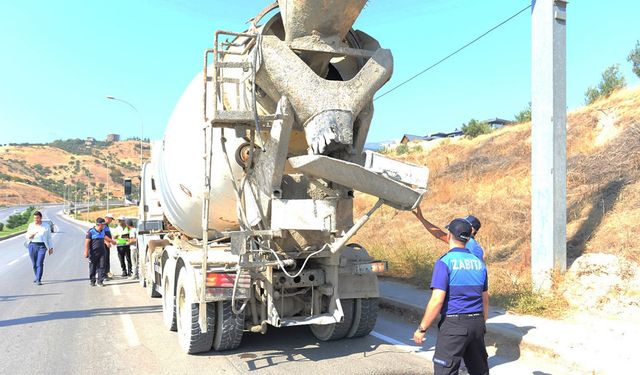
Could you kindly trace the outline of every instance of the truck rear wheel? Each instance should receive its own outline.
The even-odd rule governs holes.
[[[176,292],[176,314],[178,338],[179,344],[183,351],[189,354],[201,353],[211,350],[214,336],[215,324],[215,307],[213,303],[207,303],[207,333],[202,333],[198,322],[199,316],[199,303],[191,303],[195,298],[195,286],[189,283],[186,270],[182,268],[179,274]]]
[[[244,311],[240,314],[234,314],[232,310],[232,305],[231,301],[220,301],[215,302],[216,308],[215,333],[213,344],[213,350],[220,351],[235,349],[240,345],[243,336],[244,316]]]
[[[327,325],[311,325],[310,327],[311,331],[316,338],[322,341],[328,341],[339,340],[345,337],[352,327],[354,311],[354,299],[340,299],[344,315],[344,320],[340,323],[335,323]]]
[[[163,316],[163,322],[166,328],[172,331],[176,331],[177,327],[176,322],[176,306],[175,302],[174,289],[168,275],[163,278],[162,310]]]
[[[363,337],[367,335],[372,331],[376,324],[379,307],[377,298],[359,298],[354,300],[354,317],[352,326],[347,335],[347,337],[352,338]]]

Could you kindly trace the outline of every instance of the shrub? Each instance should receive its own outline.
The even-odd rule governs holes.
[[[4,223],[0,222],[0,230],[1,232],[4,228],[5,223],[4,225]]]
[[[597,87],[590,86],[585,93],[585,101],[587,105],[593,103],[599,99],[608,97],[615,91],[626,86],[626,82],[619,70],[619,65],[618,64],[608,67],[602,74],[602,79]]]
[[[472,119],[467,123],[462,126],[462,130],[464,135],[469,138],[474,138],[478,136],[483,134],[487,134],[493,131],[493,130],[487,122],[484,122]]]
[[[640,77],[640,41],[637,41],[636,44],[635,48],[630,52],[627,58],[628,61],[632,63],[632,69],[633,73]]]
[[[531,120],[531,102],[529,102],[528,107],[522,110],[518,113],[515,116],[515,122],[517,123],[521,123],[530,122]]]
[[[409,150],[408,145],[404,144],[400,144],[402,145],[398,145],[395,150],[397,155],[400,155],[408,153]]]

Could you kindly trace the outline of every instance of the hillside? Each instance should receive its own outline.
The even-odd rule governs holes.
[[[10,145],[0,146],[0,181],[2,182],[0,190],[0,204],[14,204],[34,202],[53,202],[62,201],[63,190],[67,188],[88,194],[93,199],[106,199],[107,178],[109,182],[109,193],[112,198],[122,198],[123,194],[122,182],[125,178],[139,175],[140,163],[139,141],[125,141],[109,143],[97,142],[89,146],[85,145],[83,140],[68,140],[66,141],[57,141],[47,145]],[[149,158],[148,144],[144,144],[144,157]]]
[[[640,308],[640,274],[637,263],[640,259],[640,249],[634,236],[640,232],[640,88],[618,91],[609,98],[572,112],[568,116],[567,162],[568,166],[567,206],[568,225],[567,232],[568,264],[573,267],[567,278],[572,280],[571,285],[559,278],[557,292],[570,296],[572,287],[597,288],[597,284],[590,285],[579,278],[594,274],[576,268],[592,266],[573,261],[585,254],[614,254],[592,271],[611,278],[611,282],[592,303],[597,309],[611,302],[607,294],[608,287],[630,304]],[[426,151],[390,156],[429,167],[430,171],[429,191],[421,206],[426,217],[437,225],[443,226],[453,218],[469,214],[477,215],[483,223],[478,238],[485,248],[493,286],[492,295],[517,303],[520,295],[530,295],[530,163],[531,157],[530,122],[507,127],[473,139],[448,140]],[[427,286],[433,261],[446,251],[446,245],[430,236],[412,214],[383,207],[358,234],[356,240],[370,250],[376,258],[391,260],[391,275],[410,279]],[[360,195],[355,206],[361,213],[374,203],[374,198]],[[615,269],[607,270],[611,262],[615,263]],[[557,298],[555,304],[563,305]]]

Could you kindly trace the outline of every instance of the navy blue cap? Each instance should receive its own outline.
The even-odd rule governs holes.
[[[105,224],[105,222],[106,222],[104,218],[100,217],[99,216],[96,220],[96,224]]]
[[[457,218],[451,221],[449,225],[444,227],[458,240],[466,243],[471,237],[472,227],[468,220]]]
[[[464,220],[466,220],[476,231],[476,232],[480,229],[481,225],[481,223],[478,218],[472,215],[469,215],[464,218]]]

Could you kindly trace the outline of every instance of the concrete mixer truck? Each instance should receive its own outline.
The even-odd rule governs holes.
[[[386,262],[373,260],[364,248],[348,241],[383,203],[401,210],[415,209],[425,193],[428,171],[363,149],[373,114],[373,95],[392,77],[392,54],[369,35],[351,28],[366,0],[317,1],[279,0],[250,20],[250,27],[244,32],[216,31],[211,49],[205,50],[203,71],[194,78],[175,107],[162,141],[152,142],[152,157],[142,170],[138,245],[140,250],[141,282],[151,297],[161,297],[164,323],[169,330],[176,330],[180,347],[187,353],[238,348],[245,333],[265,333],[268,327],[308,326],[317,339],[325,341],[365,336],[374,328],[378,311],[378,273],[386,271]],[[369,211],[354,220],[353,208],[354,190],[379,198]]]

